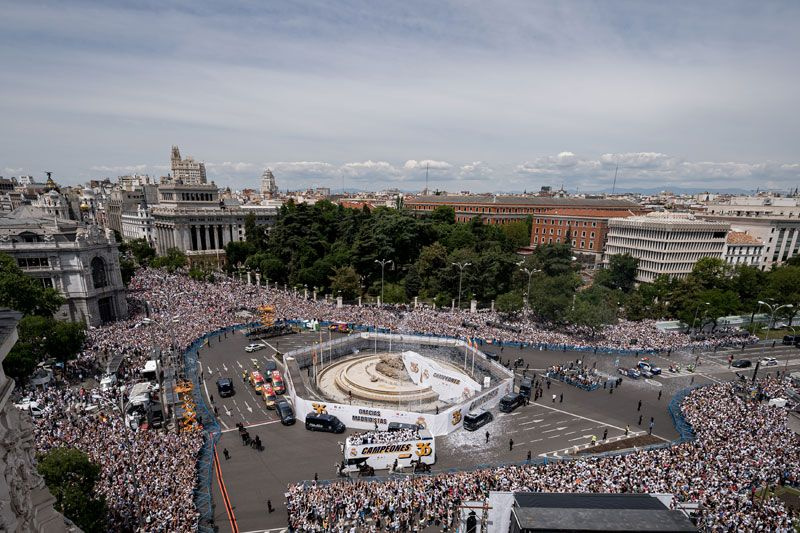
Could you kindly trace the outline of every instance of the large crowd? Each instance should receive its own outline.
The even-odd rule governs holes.
[[[358,432],[351,435],[346,439],[347,445],[354,446],[354,445],[377,444],[389,444],[417,440],[420,438],[418,430],[410,429],[401,429],[396,431],[374,431],[359,433]]]
[[[290,527],[297,531],[346,531],[353,527],[360,531],[415,531],[433,525],[449,531],[454,526],[460,503],[468,501],[484,501],[491,490],[514,491],[621,493],[672,493],[678,502],[699,503],[699,524],[704,531],[766,531],[787,533],[792,530],[792,514],[779,499],[768,497],[761,501],[758,497],[759,489],[768,485],[800,483],[800,441],[786,426],[786,411],[757,401],[742,400],[734,393],[734,385],[724,384],[695,390],[682,402],[683,415],[695,430],[697,440],[667,448],[596,458],[585,458],[546,464],[508,466],[426,476],[393,478],[383,481],[370,481],[294,484],[289,487],[288,502]]]
[[[34,420],[36,448],[43,452],[58,446],[74,446],[88,454],[102,468],[98,491],[108,500],[110,531],[191,531],[197,528],[198,514],[193,501],[193,490],[197,484],[196,459],[203,442],[199,433],[172,433],[162,430],[136,431],[126,427],[122,418],[126,391],[141,378],[139,371],[157,346],[175,360],[195,339],[210,331],[243,322],[241,312],[269,303],[275,306],[277,318],[344,322],[387,329],[397,332],[478,338],[491,343],[518,343],[613,349],[666,350],[700,346],[718,346],[733,341],[727,336],[695,342],[683,333],[667,333],[656,328],[654,322],[623,322],[606,328],[595,337],[577,328],[557,328],[523,319],[511,329],[503,327],[500,315],[486,310],[476,314],[445,309],[343,305],[340,309],[333,303],[223,277],[212,283],[195,281],[184,275],[142,268],[129,285],[130,318],[90,330],[84,349],[61,373],[68,386],[51,388],[47,391],[23,390],[19,394],[31,396],[44,408],[44,415]],[[344,486],[340,495],[333,495],[320,488],[311,492],[296,486],[291,489],[292,523],[299,528],[320,529],[320,519],[359,514],[368,502],[374,511],[394,504],[379,485]],[[395,522],[417,510],[442,520],[452,515],[454,501],[475,495],[481,484],[454,485],[450,491],[445,487],[469,475],[463,474],[454,478],[436,478],[408,482],[392,516]],[[103,391],[97,386],[111,360],[121,360],[116,373],[121,387]],[[430,483],[439,487],[421,500],[411,496]],[[513,475],[502,479],[518,483]],[[473,476],[494,476],[482,471]],[[301,501],[299,493],[309,496],[307,501]],[[499,487],[507,482],[494,481]]]

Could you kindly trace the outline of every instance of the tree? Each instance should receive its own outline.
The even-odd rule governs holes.
[[[384,283],[383,299],[384,303],[391,304],[406,303],[406,298],[405,290],[402,285],[393,283]]]
[[[95,486],[100,476],[100,466],[90,461],[87,455],[75,448],[57,447],[38,459],[37,469],[56,500],[55,508],[87,533],[106,531],[107,508],[105,500],[101,497],[94,497]]]
[[[498,295],[495,302],[495,308],[500,312],[505,313],[510,315],[515,314],[523,308],[524,303],[522,295],[517,291],[512,291]]]
[[[143,238],[139,238],[126,242],[122,242],[119,247],[121,253],[129,252],[133,257],[138,265],[143,266],[148,266],[151,260],[156,257],[156,250],[149,244],[147,240]]]
[[[606,286],[611,289],[620,290],[624,292],[628,292],[632,290],[635,284],[639,260],[628,254],[615,254],[610,257],[608,270],[602,272],[608,272],[608,277],[603,277],[601,284]],[[597,278],[594,283],[598,283]]]
[[[151,263],[152,268],[164,268],[169,272],[173,272],[186,266],[187,260],[185,254],[177,248],[168,248],[166,255],[155,258]]]
[[[340,291],[344,299],[352,300],[360,294],[361,288],[358,274],[352,266],[343,266],[335,269],[333,274],[330,278],[330,287],[335,295]]]
[[[579,268],[572,259],[572,251],[569,245],[565,244],[555,244],[549,244],[541,245],[537,247],[531,257],[531,262],[533,267],[541,270],[548,276],[561,276],[575,271]]]
[[[64,302],[63,297],[54,289],[44,287],[34,279],[24,274],[12,257],[6,254],[0,253],[0,306],[8,307],[27,315],[36,315],[49,316],[55,313]]]
[[[726,289],[730,287],[732,271],[732,267],[723,260],[718,258],[704,257],[697,261],[687,279],[688,284],[694,284],[702,290],[715,288]]]
[[[586,327],[591,330],[591,336],[594,337],[597,331],[604,326],[615,323],[617,319],[617,308],[615,304],[607,300],[595,300],[580,293],[576,296],[574,304],[568,314],[569,321],[576,325]]]
[[[439,206],[431,213],[430,218],[434,222],[440,224],[455,224],[455,211],[453,207],[449,206]]]
[[[564,322],[571,307],[574,292],[580,284],[580,277],[574,273],[558,276],[539,275],[531,286],[531,294],[529,300],[531,309],[544,319],[555,322]]]
[[[526,221],[516,221],[501,226],[501,229],[513,247],[515,249],[527,246],[530,244],[531,238],[530,230]]]

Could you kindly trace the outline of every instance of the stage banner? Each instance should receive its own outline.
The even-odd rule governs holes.
[[[414,351],[404,351],[401,356],[406,370],[414,383],[421,386],[428,386],[439,395],[440,400],[450,403],[466,400],[481,391],[481,385],[470,378],[465,374],[440,364],[436,361],[422,356]]]

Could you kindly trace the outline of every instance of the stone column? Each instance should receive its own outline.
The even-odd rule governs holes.
[[[495,308],[495,301],[493,300],[491,300],[490,309],[491,307],[491,312],[494,312]]]
[[[414,298],[414,309],[416,310],[418,306],[418,298],[416,295]]]
[[[317,292],[316,288],[313,292],[313,299],[316,303],[317,297]]]
[[[358,298],[358,306],[361,307],[362,305],[362,298],[360,295]]]
[[[247,283],[248,285],[252,285],[251,277],[251,273],[248,269],[247,274]]]
[[[470,303],[470,313],[476,313],[477,311],[477,302],[474,298]]]
[[[453,299],[451,305],[451,312],[453,312],[455,308],[455,299]]]
[[[261,276],[259,272],[258,271],[255,275],[256,279],[256,285],[259,286],[260,286],[261,278]]]
[[[308,289],[306,288],[304,288],[304,300],[307,300],[308,298]]]
[[[343,301],[342,296],[337,296],[336,301],[337,302],[336,304],[337,308],[342,308],[343,304]]]

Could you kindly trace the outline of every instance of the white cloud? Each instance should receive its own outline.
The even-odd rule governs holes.
[[[121,165],[115,166],[101,165],[97,165],[90,167],[90,170],[95,172],[110,173],[145,173],[148,169],[150,165],[142,164],[137,164],[135,165]]]
[[[227,173],[242,173],[246,172],[250,173],[260,169],[257,165],[245,162],[221,162],[223,163],[206,162],[205,164],[207,171],[211,170],[216,172]]]
[[[408,170],[420,169],[443,170],[447,170],[451,169],[453,165],[445,161],[428,160],[430,159],[416,161],[418,160],[407,160],[402,167]]]
[[[461,166],[459,170],[459,176],[464,179],[481,179],[490,177],[493,173],[493,169],[486,163],[482,161],[474,161],[474,162],[467,164]]]

